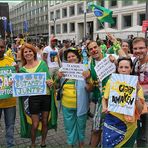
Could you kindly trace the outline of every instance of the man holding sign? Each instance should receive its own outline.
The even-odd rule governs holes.
[[[124,57],[123,58],[119,58],[117,62],[117,73],[125,75],[126,77],[120,75],[116,75],[116,77],[113,76],[111,80],[108,81],[105,90],[104,97],[102,101],[102,111],[107,114],[106,115],[103,128],[103,135],[102,146],[105,147],[133,147],[134,144],[137,137],[137,121],[140,116],[142,112],[144,102],[144,98],[142,89],[139,83],[135,84],[136,78],[134,75],[128,82],[128,80],[127,76],[131,74],[133,66],[132,61],[130,58]],[[128,108],[128,112],[126,111]],[[118,80],[116,79],[119,78]],[[112,92],[110,91],[113,90]],[[136,97],[135,95],[136,92]]]
[[[5,124],[6,130],[6,139],[7,147],[11,147],[14,146],[14,128],[16,113],[16,98],[11,97],[9,98],[1,99],[1,93],[0,96],[0,117],[1,119],[2,111],[4,111]],[[7,56],[4,56],[5,50],[5,46],[6,48],[5,42],[4,40],[0,40],[0,67],[13,66],[14,64],[14,60]],[[4,84],[3,80],[1,78],[1,83],[0,85],[3,86]],[[0,90],[1,92],[1,88],[0,86]]]

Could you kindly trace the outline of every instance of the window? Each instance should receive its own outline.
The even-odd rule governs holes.
[[[60,9],[59,9],[57,10],[56,11],[56,19],[60,19]]]
[[[50,2],[50,6],[53,6],[54,5],[54,1],[52,0]]]
[[[83,6],[84,8],[83,3],[81,3],[77,5],[77,14],[83,14],[84,12],[83,8]]]
[[[115,24],[110,24],[110,27],[113,28],[117,28],[117,17],[113,17],[114,23]]]
[[[67,24],[63,24],[63,33],[67,33]]]
[[[122,0],[122,4],[123,6],[127,6],[132,5],[132,1],[130,0]]]
[[[63,19],[65,17],[67,17],[67,8],[63,8],[62,11],[62,15]]]
[[[138,17],[138,25],[142,26],[142,23],[145,19],[145,14],[143,13],[144,14],[139,14]]]
[[[54,34],[54,26],[51,26],[50,31],[51,29],[51,34]]]
[[[130,27],[132,26],[132,16],[130,15],[126,15],[128,16],[123,16],[123,20],[122,23],[123,21],[122,25],[123,23],[123,28]]]
[[[61,2],[58,0],[55,1],[57,5],[58,4]]]
[[[60,34],[61,32],[61,26],[62,25],[58,24],[56,26],[56,34]]]
[[[70,6],[69,9],[69,16],[71,16],[75,15],[75,6]]]
[[[70,23],[70,32],[75,32],[75,23]]]
[[[113,7],[117,6],[117,0],[110,0],[110,7]]]
[[[52,12],[54,11],[50,12],[50,20],[53,20],[54,18],[54,12]]]

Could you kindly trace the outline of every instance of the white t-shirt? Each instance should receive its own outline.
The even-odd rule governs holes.
[[[58,48],[57,50],[56,46],[54,51],[50,46],[46,46],[43,51],[43,54],[46,53],[48,54],[47,59],[47,63],[49,68],[55,68],[59,67],[58,62],[58,55],[57,57],[58,53]]]

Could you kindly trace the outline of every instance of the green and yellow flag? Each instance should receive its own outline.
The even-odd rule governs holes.
[[[91,8],[94,13],[94,15],[98,18],[100,22],[107,22],[111,24],[115,23],[114,22],[113,18],[112,17],[112,12],[113,14],[112,10],[107,9],[101,6],[97,6],[95,3],[91,2],[89,3],[88,4],[88,8]]]

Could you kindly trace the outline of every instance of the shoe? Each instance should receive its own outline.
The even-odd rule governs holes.
[[[41,148],[46,147],[46,143],[45,145],[40,145]]]

